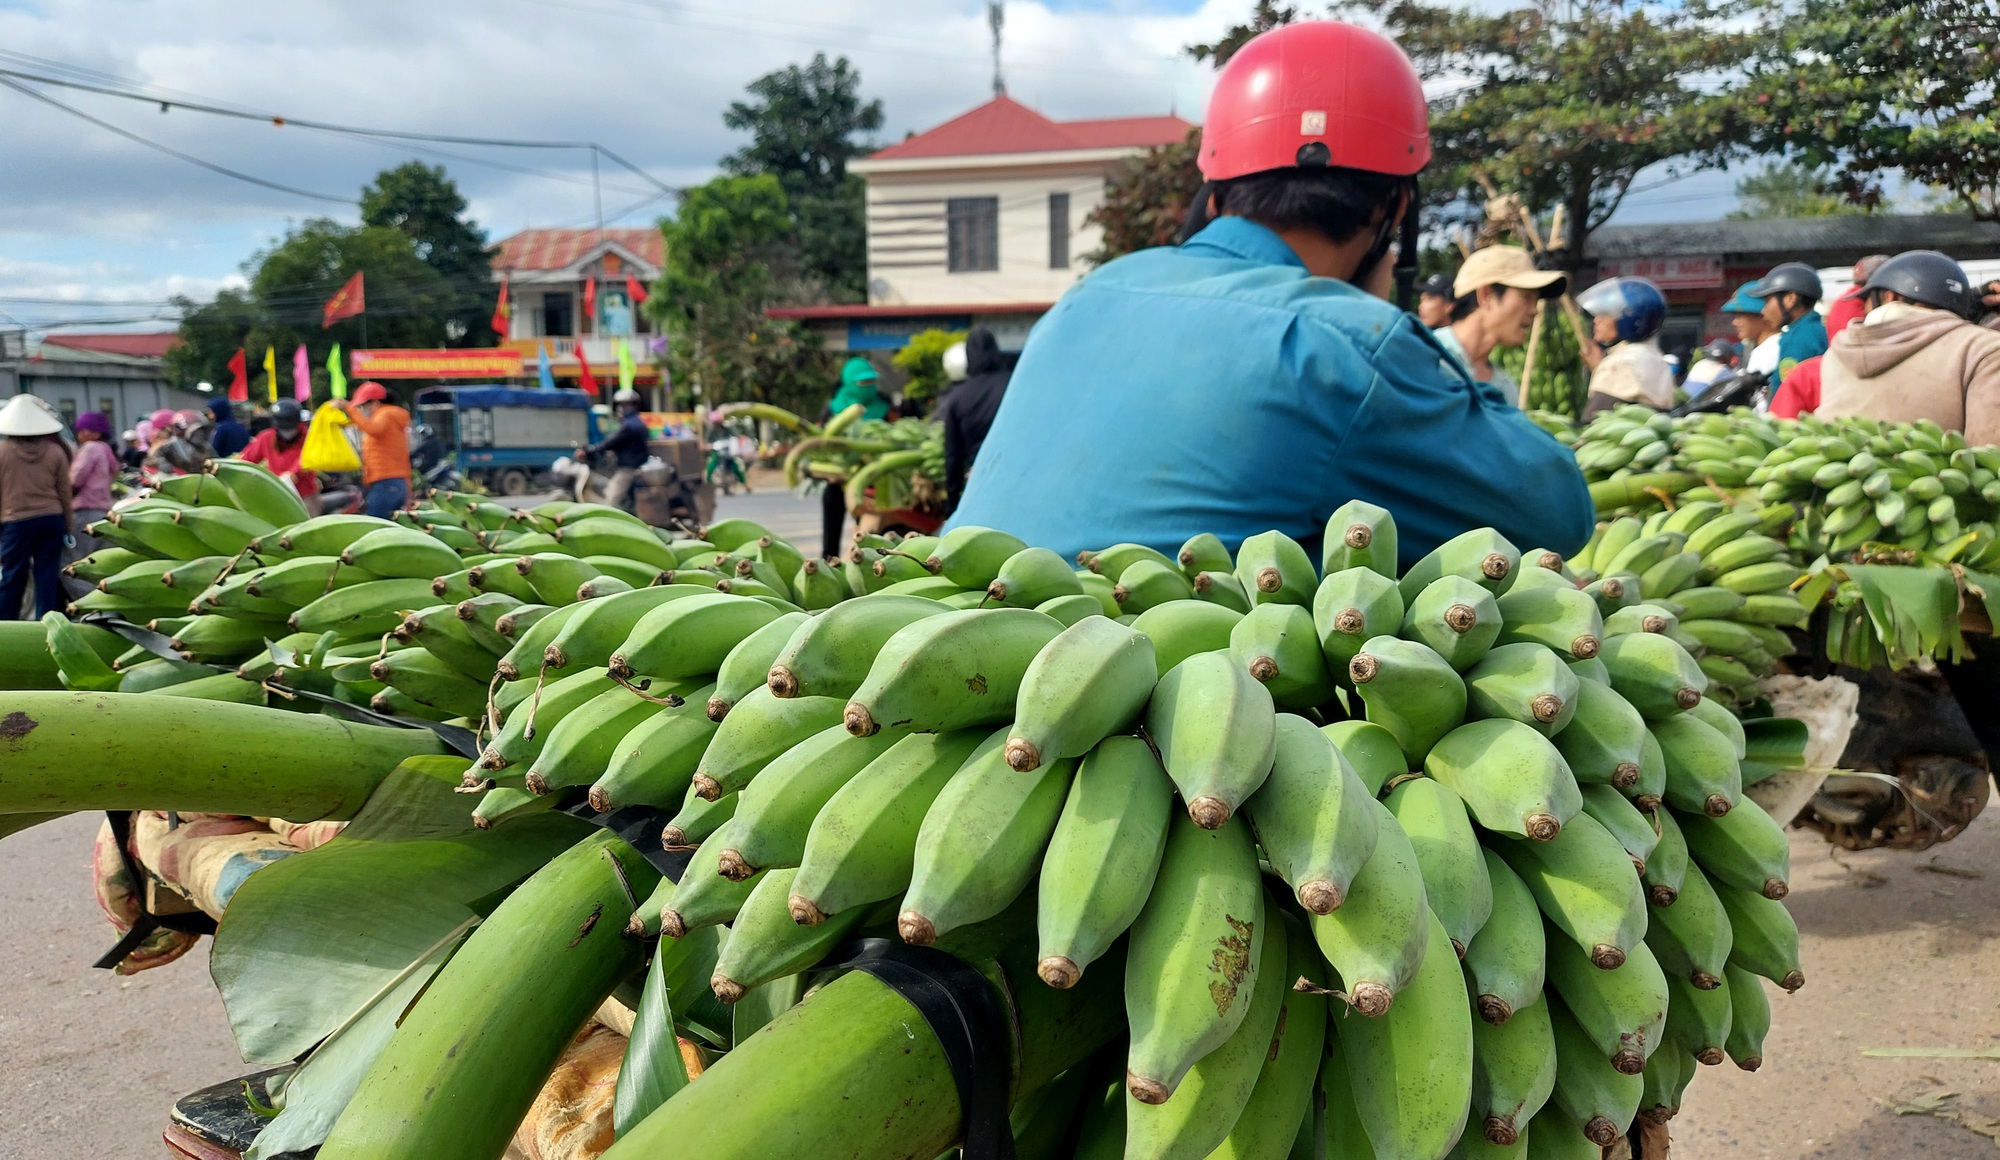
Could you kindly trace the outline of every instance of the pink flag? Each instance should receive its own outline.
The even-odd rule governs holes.
[[[312,388],[307,349],[302,343],[296,350],[293,369],[295,388],[295,399],[302,403],[308,403],[312,395]]]

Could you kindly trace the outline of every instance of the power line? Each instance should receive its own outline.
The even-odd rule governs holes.
[[[321,193],[283,184],[216,164],[144,137],[73,107],[35,90],[14,79],[17,74],[0,69],[0,84],[138,144],[218,174],[272,190],[312,199],[345,205],[356,205],[355,199]]]

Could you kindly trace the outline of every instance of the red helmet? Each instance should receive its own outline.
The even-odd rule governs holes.
[[[378,382],[368,381],[359,385],[352,397],[352,401],[356,406],[370,402],[387,400],[390,396],[386,388]]]
[[[1399,176],[1415,175],[1431,158],[1426,101],[1414,65],[1394,42],[1375,32],[1339,21],[1294,23],[1260,34],[1238,50],[1223,68],[1209,103],[1198,157],[1202,174],[1211,181],[1304,164],[1349,168]]]

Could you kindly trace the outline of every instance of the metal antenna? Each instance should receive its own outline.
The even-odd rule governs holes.
[[[996,97],[1004,96],[1006,91],[1001,64],[1002,32],[1004,24],[1004,0],[988,0],[988,21],[992,36],[993,72],[993,91]]]

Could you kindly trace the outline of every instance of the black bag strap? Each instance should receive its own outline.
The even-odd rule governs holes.
[[[589,806],[587,795],[579,795],[578,802],[560,807],[565,812],[617,835],[671,881],[678,883],[693,857],[693,850],[668,851],[663,845],[662,832],[671,815],[655,807],[640,805],[621,807],[608,813],[598,813]]]
[[[107,811],[107,818],[121,863],[132,886],[134,903],[139,913],[132,926],[107,952],[91,965],[98,969],[113,969],[157,929],[166,929],[197,936],[213,934],[217,928],[216,920],[201,912],[173,915],[155,915],[146,908],[144,890],[150,874],[136,862],[129,850],[132,811]]]
[[[932,947],[913,946],[884,938],[865,938],[850,942],[837,949],[819,969],[855,969],[870,974],[915,1007],[938,1040],[952,1072],[962,1111],[961,1160],[1014,1160],[1014,1143],[1007,1111],[1011,1081],[1011,1022],[991,981],[963,959]]]

